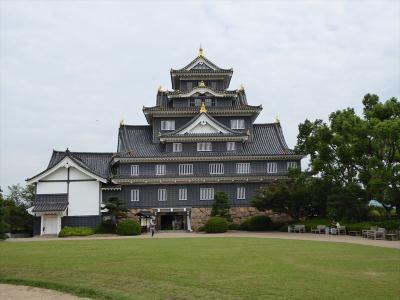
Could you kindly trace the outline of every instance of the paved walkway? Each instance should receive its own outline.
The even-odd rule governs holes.
[[[299,234],[295,233],[275,232],[253,232],[231,231],[219,234],[193,233],[182,231],[174,232],[164,232],[156,233],[153,238],[183,238],[222,237],[236,237],[273,238],[282,239],[305,240],[331,242],[339,242],[374,246],[400,249],[400,241],[372,240],[366,238],[343,235],[338,236],[334,235],[303,233]],[[71,237],[67,238],[47,237],[19,238],[11,238],[6,241],[9,242],[22,242],[41,241],[64,240],[101,240],[124,239],[141,239],[152,238],[150,234],[145,234],[138,236],[129,236],[103,235],[96,235],[85,237]]]
[[[88,298],[82,298],[52,290],[33,287],[16,285],[4,284],[0,284],[0,300],[27,300],[25,299],[33,300],[77,300],[90,299]]]

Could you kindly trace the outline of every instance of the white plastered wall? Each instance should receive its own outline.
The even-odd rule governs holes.
[[[95,215],[99,215],[100,196],[99,189],[100,189],[98,181],[80,181],[76,182],[70,182],[69,189],[69,195],[68,216],[76,216]]]

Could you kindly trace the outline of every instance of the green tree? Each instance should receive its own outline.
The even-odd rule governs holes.
[[[0,240],[3,240],[7,238],[6,234],[5,234],[7,230],[7,225],[5,221],[5,204],[2,193],[1,189],[0,188]]]
[[[211,216],[216,216],[223,217],[229,220],[230,220],[230,216],[229,211],[230,207],[228,199],[228,194],[224,192],[216,192],[214,198],[215,199],[213,205],[211,213]]]
[[[9,225],[9,230],[13,232],[18,231],[25,231],[32,232],[33,228],[33,216],[28,213],[27,209],[32,206],[34,198],[34,191],[35,189],[33,185],[28,185],[24,187],[17,185],[13,185],[8,187],[8,194],[4,200],[4,214],[5,222]]]
[[[109,217],[113,223],[117,224],[116,223],[127,216],[128,209],[126,209],[123,202],[117,197],[110,197],[107,201],[103,207],[104,212],[103,215]]]
[[[18,206],[23,206],[27,208],[32,207],[35,196],[35,185],[31,184],[32,185],[27,185],[24,187],[18,184],[14,185],[8,186],[8,196],[7,194],[6,200],[11,201],[14,203]]]

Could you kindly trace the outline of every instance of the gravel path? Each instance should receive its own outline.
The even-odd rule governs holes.
[[[28,300],[26,299],[33,300],[65,300],[90,299],[88,298],[82,298],[52,290],[33,287],[17,285],[4,284],[0,284],[0,299],[3,300]]]
[[[364,238],[345,235],[328,235],[322,234],[300,233],[302,234],[279,232],[253,232],[231,231],[226,233],[218,234],[194,233],[183,231],[171,232],[166,232],[156,233],[153,238],[190,238],[213,237],[244,237],[267,238],[289,239],[300,240],[322,241],[327,242],[339,242],[375,246],[400,249],[400,241],[374,240]],[[47,237],[19,238],[12,238],[7,240],[7,242],[22,242],[41,241],[64,240],[99,240],[122,239],[141,239],[152,238],[149,233],[138,236],[125,237],[113,235],[94,235],[86,237],[71,237],[67,238]]]

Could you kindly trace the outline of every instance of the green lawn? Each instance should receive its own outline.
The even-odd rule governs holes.
[[[0,282],[9,282],[47,287],[80,295],[103,299],[364,299],[398,299],[400,292],[400,250],[367,246],[336,243],[288,240],[247,238],[182,238],[180,239],[143,239],[29,242],[18,243],[4,242],[0,243]]]

